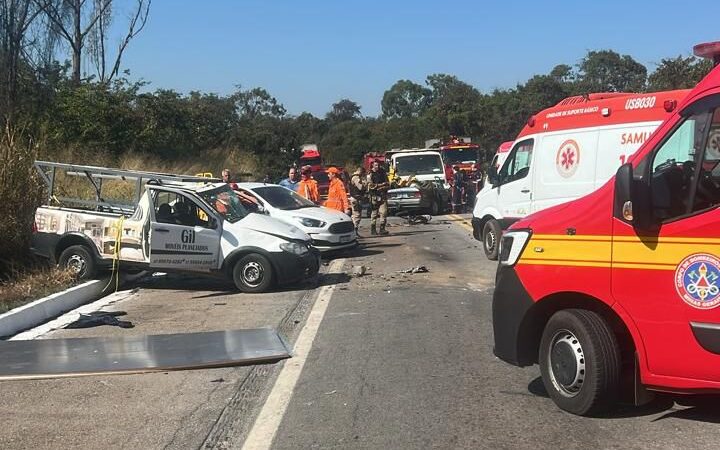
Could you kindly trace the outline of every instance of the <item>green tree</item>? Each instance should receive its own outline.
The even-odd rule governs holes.
[[[383,115],[388,118],[413,118],[418,117],[424,113],[429,106],[432,99],[432,92],[431,90],[409,80],[399,80],[388,90],[384,93],[381,104]]]
[[[286,110],[282,104],[278,102],[276,98],[272,96],[265,89],[257,87],[250,90],[244,91],[238,86],[238,90],[232,96],[235,101],[238,113],[241,117],[249,119],[254,119],[260,116],[282,117],[286,114]]]
[[[678,56],[675,58],[668,58],[662,59],[655,71],[648,77],[648,90],[656,91],[691,88],[695,86],[703,77],[709,73],[713,66],[709,59],[700,59],[693,56],[686,58]]]
[[[326,115],[327,120],[332,123],[339,123],[361,118],[361,107],[355,102],[349,99],[345,98],[333,104],[330,111]]]
[[[431,106],[428,110],[428,116],[435,125],[436,131],[441,134],[472,135],[479,131],[479,119],[477,112],[481,97],[480,92],[472,86],[451,75],[443,74],[434,74],[427,77],[426,83],[432,90]]]
[[[589,51],[578,66],[578,82],[576,86],[580,93],[595,92],[639,92],[644,90],[648,73],[646,67],[628,55],[621,55],[611,50],[601,50],[599,51]]]

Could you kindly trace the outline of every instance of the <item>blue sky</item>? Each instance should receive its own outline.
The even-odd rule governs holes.
[[[690,54],[693,44],[720,39],[717,21],[720,11],[719,0],[695,0],[691,2],[649,1],[537,1],[533,2],[449,0],[444,1],[312,0],[153,0],[148,26],[126,51],[123,66],[131,70],[132,78],[151,81],[150,89],[170,88],[185,92],[196,90],[228,94],[239,84],[246,88],[264,87],[294,115],[306,111],[322,117],[336,100],[347,97],[361,104],[363,115],[378,115],[383,92],[399,79],[409,79],[421,83],[431,73],[451,73],[483,91],[511,87],[535,74],[546,73],[559,63],[576,64],[588,50],[609,49],[631,55],[651,69],[664,57]],[[124,15],[121,10],[115,25],[119,27]]]

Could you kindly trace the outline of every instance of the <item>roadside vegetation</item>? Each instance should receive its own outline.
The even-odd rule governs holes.
[[[73,274],[69,271],[46,267],[25,267],[20,271],[10,271],[6,280],[0,280],[0,314],[4,313],[12,309],[35,300],[52,294],[68,288],[74,285],[76,280]]]
[[[125,49],[139,39],[150,11],[150,0],[126,1],[133,14],[116,14],[116,8],[123,0],[1,0],[0,5],[0,122],[3,132],[0,142],[0,232],[4,242],[0,249],[0,274],[8,275],[12,267],[26,265],[34,210],[43,196],[31,163],[36,159],[180,173],[218,172],[226,166],[242,178],[279,178],[296,159],[302,143],[317,143],[329,163],[353,166],[365,152],[422,145],[425,140],[449,135],[472,136],[490,157],[501,141],[512,139],[530,115],[571,95],[610,91],[648,91],[691,87],[712,67],[709,62],[682,56],[660,60],[652,73],[633,58],[610,50],[590,51],[576,63],[556,65],[548,74],[539,74],[513,87],[484,92],[450,74],[430,74],[422,81],[399,80],[387,89],[381,101],[382,113],[376,117],[363,115],[361,106],[350,99],[339,99],[322,118],[306,113],[289,115],[281,101],[263,88],[237,86],[234,92],[224,95],[196,91],[184,93],[158,87],[144,81],[131,81],[121,59]],[[109,42],[105,31],[112,20],[127,20],[125,37],[119,47]],[[80,34],[67,31],[81,29]]]

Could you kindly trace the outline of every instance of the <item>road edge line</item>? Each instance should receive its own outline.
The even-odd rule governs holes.
[[[335,289],[335,284],[330,284],[322,287],[307,318],[305,325],[297,337],[293,351],[294,355],[292,359],[286,360],[271,390],[242,446],[242,450],[257,450],[270,448],[286,412],[296,386],[313,345],[317,332],[327,310],[330,300]],[[333,273],[342,269],[345,259],[333,260],[329,267],[328,272]]]

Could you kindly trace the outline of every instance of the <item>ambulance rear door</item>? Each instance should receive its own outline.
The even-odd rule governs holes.
[[[607,182],[616,172],[619,166],[629,161],[628,160],[650,136],[660,124],[662,122],[642,122],[602,127],[599,132],[598,147],[596,162],[596,167],[594,185],[595,190]]]

